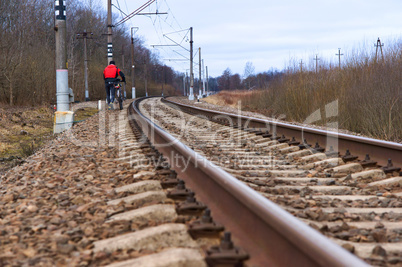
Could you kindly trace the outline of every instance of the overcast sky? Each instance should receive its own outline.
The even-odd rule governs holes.
[[[188,35],[186,29],[193,27],[195,52],[201,47],[201,54],[210,76],[215,77],[221,75],[226,68],[230,68],[232,72],[243,75],[246,62],[252,62],[256,73],[270,70],[272,68],[281,70],[292,64],[291,59],[297,64],[301,61],[311,65],[317,53],[322,62],[338,62],[336,54],[341,47],[341,53],[349,53],[354,49],[374,49],[374,44],[379,36],[386,47],[402,38],[402,0],[255,0],[243,1],[237,0],[159,0],[142,12],[168,12],[168,15],[150,16],[136,16],[129,21],[127,26],[139,27],[137,34],[143,38],[146,46],[157,52],[167,65],[172,66],[176,71],[184,72],[189,69],[189,61],[171,61],[171,59],[182,59],[189,58],[189,54],[184,48],[169,46],[153,48],[149,45],[174,43],[162,35],[165,34],[174,41],[189,49]],[[119,6],[126,13],[131,13],[148,0],[112,0],[114,5]],[[198,64],[199,55],[195,53],[195,60]],[[198,69],[194,69],[195,77],[198,77]],[[113,7],[114,14],[118,15],[119,11]],[[108,0],[101,0],[105,7]],[[169,34],[181,30],[181,33]]]

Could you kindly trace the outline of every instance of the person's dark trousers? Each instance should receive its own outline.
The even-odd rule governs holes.
[[[114,102],[115,94],[115,90],[114,83],[112,82],[105,82],[105,86],[107,98],[108,105],[109,104]]]

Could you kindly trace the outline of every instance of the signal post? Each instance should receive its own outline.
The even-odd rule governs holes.
[[[55,28],[56,54],[56,87],[57,109],[54,120],[54,134],[62,132],[72,127],[74,119],[74,112],[69,110],[70,98],[70,94],[68,86],[67,52],[66,37],[66,0],[55,0]]]

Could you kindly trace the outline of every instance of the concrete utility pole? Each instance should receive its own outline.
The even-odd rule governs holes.
[[[318,56],[317,54],[314,60],[316,61],[316,73],[318,73],[318,62],[320,59],[319,60]]]
[[[69,99],[68,76],[67,57],[66,34],[66,0],[55,0],[55,29],[56,55],[55,59],[56,71],[56,90],[57,106],[57,110],[55,114],[54,133],[59,133],[71,127],[73,123],[74,112],[69,111]]]
[[[206,95],[205,82],[205,70],[204,63],[204,59],[202,59],[202,66],[203,80],[202,79],[203,85],[203,96]]]
[[[146,97],[148,97],[147,84],[147,64],[148,63],[144,62],[145,63],[144,74],[145,88]]]
[[[198,82],[199,86],[199,98],[201,97],[202,99],[202,90],[203,92],[202,85],[202,68],[201,64],[202,66],[201,52],[201,48],[199,48],[199,84]]]
[[[164,90],[165,76],[165,68],[166,67],[162,66],[162,74],[161,72],[162,80],[162,92],[161,96],[163,97],[164,95]]]
[[[107,23],[107,29],[108,27],[107,36],[107,42],[108,42],[107,46],[107,50],[108,60],[107,65],[109,65],[109,62],[113,60],[113,54],[112,35],[112,0],[108,0],[108,4]]]
[[[337,55],[339,58],[339,68],[341,68],[341,57],[343,54],[342,55],[340,51],[341,49],[342,48],[338,48],[338,54],[334,54]]]
[[[194,82],[193,65],[193,29],[194,28],[190,27],[190,89],[189,100],[194,100],[194,91],[193,93],[194,87]]]
[[[186,76],[185,81],[186,85],[185,85],[186,87],[185,96],[189,96],[189,81],[188,70],[186,70]]]
[[[77,34],[77,39],[83,39],[84,41],[84,66],[85,84],[85,101],[89,101],[90,100],[89,98],[88,79],[88,68],[87,49],[87,39],[93,39],[93,38],[88,36],[89,33],[92,37],[93,33],[92,32],[88,33],[87,33],[85,29],[84,32],[78,33]]]
[[[132,83],[132,99],[135,99],[136,97],[135,80],[135,73],[134,56],[134,34],[133,29],[139,29],[136,27],[132,27],[131,30],[131,65],[132,69],[131,73]]]
[[[300,72],[304,71],[303,70],[303,64],[304,64],[301,58],[299,65],[300,63]]]
[[[383,42],[382,44],[379,37],[377,41],[378,42],[374,45],[376,48],[376,52],[375,59],[377,62],[378,52],[379,47],[380,49],[381,55],[383,62],[384,60],[383,52],[382,47],[384,46]]]
[[[206,86],[207,96],[209,92],[209,87],[208,78],[209,80],[208,73],[208,66],[206,66]]]
[[[124,74],[125,71],[125,62],[124,49],[124,45],[122,45],[121,56],[122,54],[122,68]],[[126,87],[126,83],[122,83],[123,89],[123,95],[124,99],[127,99]]]
[[[185,79],[186,77],[183,73],[183,96],[186,96],[186,92]]]

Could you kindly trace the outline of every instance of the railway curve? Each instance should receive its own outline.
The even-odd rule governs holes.
[[[141,115],[140,101],[135,102],[131,108],[133,113],[137,114],[134,118],[157,149],[167,158],[170,165],[194,192],[201,201],[209,206],[216,219],[230,229],[237,243],[250,253],[250,262],[262,266],[268,263],[281,266],[285,265],[316,266],[328,265],[333,266],[364,265],[364,263],[317,232],[287,213],[276,205],[213,164],[193,150],[181,143],[174,137],[152,122],[146,115]],[[236,214],[242,218],[237,220],[232,217]],[[184,169],[185,161],[190,162]],[[177,159],[184,159],[184,161],[177,161]]]
[[[155,123],[173,135],[175,143],[179,139],[193,149],[265,197],[280,205],[284,209],[319,231],[340,245],[372,264],[383,265],[387,262],[393,264],[400,262],[400,224],[402,208],[399,172],[398,168],[382,168],[377,163],[365,164],[352,155],[345,157],[335,153],[325,153],[325,150],[316,150],[296,143],[272,133],[249,127],[253,119],[241,118],[245,124],[236,124],[226,114],[203,110],[199,113],[199,109],[172,104],[163,99],[164,105],[155,98],[144,101],[138,106]],[[183,131],[183,124],[187,129]]]

